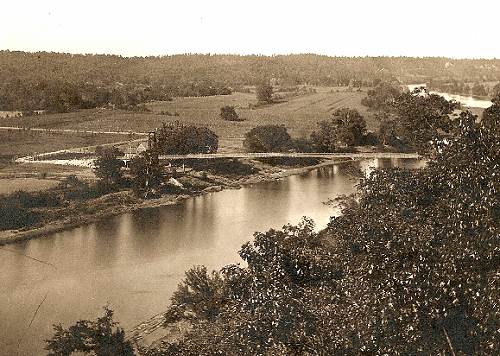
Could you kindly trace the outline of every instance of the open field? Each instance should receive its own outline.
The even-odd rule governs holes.
[[[173,122],[177,120],[183,123],[209,127],[219,135],[221,151],[234,151],[240,147],[245,133],[255,126],[267,124],[284,124],[288,129],[292,136],[299,137],[309,135],[316,127],[317,122],[328,117],[336,108],[345,107],[355,108],[364,114],[367,121],[368,129],[375,130],[378,126],[361,102],[365,92],[350,92],[336,88],[318,87],[316,93],[311,93],[289,98],[287,102],[251,108],[256,102],[255,93],[235,93],[231,95],[223,96],[176,98],[172,101],[148,103],[148,107],[152,112],[135,112],[119,110],[103,109],[82,110],[77,112],[19,118],[8,118],[2,120],[2,125],[9,126],[32,127],[54,129],[68,129],[137,132],[146,132],[160,126],[162,122]],[[231,122],[222,120],[219,116],[220,108],[226,105],[234,105],[239,115],[246,120],[242,122]]]
[[[8,130],[0,130],[0,161],[22,156],[31,155],[37,153],[49,152],[63,149],[97,145],[121,141],[125,141],[127,137],[123,135],[99,134],[63,133],[26,131]]]
[[[13,163],[14,159],[19,157],[65,149],[107,144],[108,143],[121,142],[125,141],[129,137],[122,135],[98,134],[64,133],[6,130],[0,130],[0,179],[0,190],[17,190],[15,186],[18,182],[14,179],[28,177],[33,178],[44,176],[59,177],[59,178],[74,174],[82,178],[91,178],[93,175],[90,169],[85,169],[77,167],[64,167],[53,165],[29,163],[30,164],[19,164]],[[40,185],[39,182],[35,182],[34,187],[45,187],[44,182]],[[13,178],[13,182],[8,181],[4,178]]]
[[[15,178],[11,179],[0,179],[0,195],[13,193],[20,190],[28,192],[32,192],[42,190],[44,190],[55,187],[59,182],[56,180],[48,179],[26,178]]]
[[[86,180],[94,180],[95,176],[91,168],[74,166],[60,165],[35,162],[28,163],[11,163],[0,166],[0,179],[4,179],[8,178],[12,179],[23,178],[44,178],[42,177],[50,178],[61,179],[70,175],[75,175],[80,178]],[[5,184],[6,180],[0,181],[0,183]]]

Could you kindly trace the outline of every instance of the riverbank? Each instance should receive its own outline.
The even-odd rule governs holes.
[[[135,196],[131,190],[124,190],[108,194],[101,197],[81,202],[72,201],[68,207],[52,209],[47,208],[45,212],[49,215],[56,217],[45,222],[44,225],[26,229],[0,231],[0,245],[10,244],[35,238],[41,238],[51,234],[70,229],[141,209],[145,209],[177,204],[185,200],[195,196],[212,193],[226,189],[237,189],[241,187],[284,178],[292,175],[301,174],[322,167],[344,162],[352,162],[352,159],[344,158],[325,160],[313,165],[288,167],[271,165],[256,161],[245,161],[259,172],[245,176],[226,176],[197,171],[193,171],[186,175],[184,181],[188,181],[192,185],[190,189],[180,194],[166,195],[156,199],[142,199]],[[197,185],[199,189],[192,189]]]

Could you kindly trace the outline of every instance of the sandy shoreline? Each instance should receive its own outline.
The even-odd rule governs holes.
[[[238,189],[245,186],[271,181],[306,172],[323,167],[345,162],[351,162],[351,159],[336,159],[322,162],[318,164],[310,166],[287,168],[277,168],[276,172],[270,173],[266,172],[238,178],[233,180],[227,179],[227,183],[223,185],[212,185],[202,191],[191,194],[171,195],[156,199],[144,200],[123,205],[121,203],[107,207],[97,207],[97,212],[90,214],[78,214],[78,217],[73,217],[56,220],[48,223],[43,226],[25,230],[14,230],[0,231],[0,245],[15,243],[36,238],[42,238],[45,236],[89,224],[118,215],[142,209],[153,208],[177,204],[187,199],[197,196],[227,189]],[[117,193],[111,193],[125,198],[132,193],[129,191],[122,191]]]

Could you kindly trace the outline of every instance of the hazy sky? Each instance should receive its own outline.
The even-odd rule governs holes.
[[[40,50],[77,53],[107,53],[135,56],[189,53],[283,54],[292,53],[312,53],[349,56],[384,55],[473,57],[500,58],[500,26],[498,18],[500,7],[498,0],[416,0],[412,1],[404,0],[287,1],[261,0],[162,0],[121,1],[95,0],[3,0],[0,9],[0,49],[36,51]]]

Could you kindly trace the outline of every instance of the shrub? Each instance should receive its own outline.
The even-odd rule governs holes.
[[[97,156],[97,158],[94,163],[95,166],[94,171],[96,176],[101,179],[102,182],[110,186],[114,186],[120,183],[122,179],[122,173],[121,169],[124,165],[122,161],[117,158],[124,154],[115,147],[97,147],[95,151]]]
[[[7,230],[18,229],[26,227],[31,226],[39,222],[41,219],[40,215],[23,206],[19,199],[13,196],[6,196],[0,197],[0,216],[2,217],[0,220],[0,230]]]
[[[293,143],[291,137],[288,133],[286,127],[278,125],[265,125],[255,127],[245,134],[245,138],[243,144],[244,148],[249,152],[282,152],[293,148]]]
[[[114,355],[129,356],[135,355],[131,342],[125,339],[125,331],[119,327],[117,323],[113,321],[113,311],[106,306],[104,316],[97,318],[96,321],[84,320],[78,321],[67,329],[65,329],[60,325],[54,325],[54,334],[52,338],[46,341],[47,344],[45,349],[49,351],[49,355],[69,355],[76,352],[91,354],[98,356],[110,356]]]
[[[230,121],[243,121],[243,119],[239,117],[238,113],[235,110],[234,106],[225,106],[220,108],[220,116],[223,120]]]
[[[256,88],[256,95],[258,102],[265,103],[272,103],[273,101],[273,87],[268,83],[261,83],[263,84],[259,84]]]
[[[157,145],[160,152],[166,154],[215,153],[218,149],[218,136],[211,130],[205,127],[199,127],[191,125],[183,125],[177,121],[174,123],[164,124],[161,128],[157,130]]]

